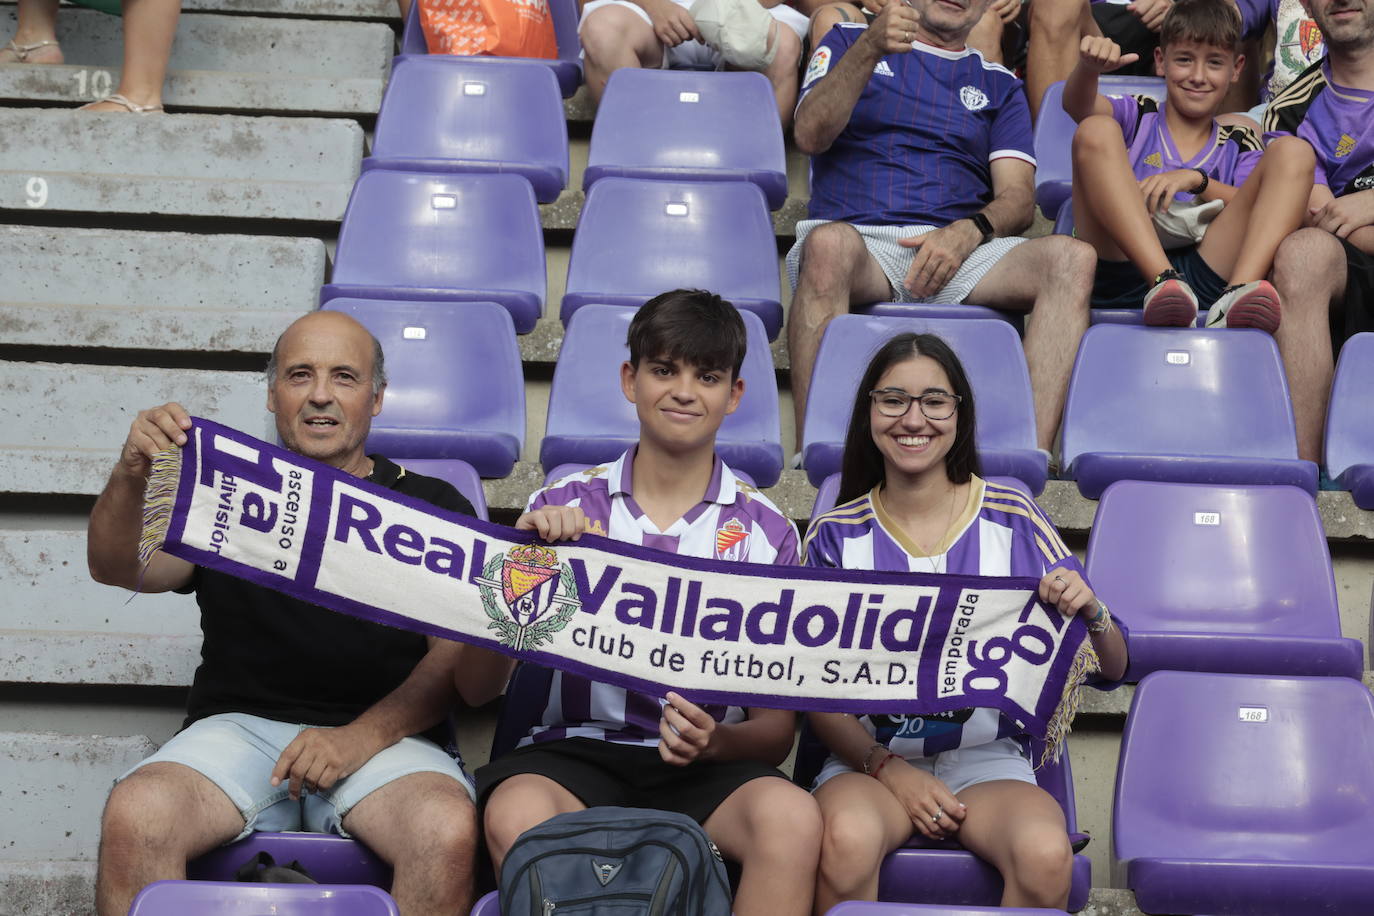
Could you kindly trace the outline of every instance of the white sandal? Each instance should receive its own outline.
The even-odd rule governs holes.
[[[26,63],[31,53],[45,47],[57,47],[59,43],[54,40],[44,40],[26,45],[19,45],[14,40],[10,40],[3,50],[12,52],[15,56],[17,63]]]
[[[161,113],[165,110],[162,105],[138,105],[122,94],[114,93],[103,98],[83,105],[77,110],[85,110],[106,102],[114,103],[122,106],[132,113],[143,114]]]

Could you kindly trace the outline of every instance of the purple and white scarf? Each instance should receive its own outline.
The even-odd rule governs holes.
[[[995,707],[1029,734],[1057,747],[1071,725],[1081,681],[1098,665],[1083,623],[1037,601],[1035,579],[837,570],[727,562],[674,555],[587,534],[575,543],[545,544],[532,534],[448,512],[207,420],[195,419],[186,446],[159,454],[149,483],[140,553],[145,563],[156,550],[251,581],[335,611],[403,629],[478,645],[588,678],[658,695],[672,688],[695,702],[819,711],[931,714],[974,707]]]

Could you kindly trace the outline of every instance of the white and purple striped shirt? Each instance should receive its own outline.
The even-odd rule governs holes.
[[[720,560],[792,565],[799,563],[798,535],[792,522],[755,488],[738,479],[717,455],[703,500],[661,532],[634,499],[632,481],[634,447],[610,465],[591,468],[554,482],[530,497],[528,511],[547,506],[571,506],[583,509],[589,532],[633,544],[681,555]],[[556,670],[552,675],[550,694],[537,726],[518,745],[574,737],[586,737],[624,744],[656,746],[663,699]],[[708,704],[704,708],[718,721],[738,721],[744,718],[743,709]]]
[[[1035,502],[1014,487],[984,481],[975,476],[968,500],[944,538],[928,556],[885,512],[877,489],[822,514],[808,531],[803,555],[807,566],[868,570],[1041,578],[1049,570],[1061,567],[1083,572],[1080,564]],[[895,753],[908,758],[930,757],[942,751],[984,744],[1020,731],[994,708],[976,708],[930,716],[868,715],[858,717],[866,729]]]

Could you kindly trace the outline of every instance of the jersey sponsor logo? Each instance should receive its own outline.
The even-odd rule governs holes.
[[[981,110],[989,104],[989,98],[984,92],[973,86],[965,86],[960,89],[959,94],[960,101],[969,112],[976,112]]]
[[[1342,134],[1336,146],[1334,153],[1335,158],[1339,159],[1344,158],[1354,151],[1356,144],[1355,138],[1348,134]]]
[[[881,714],[871,716],[877,736],[887,744],[895,739],[925,739],[948,733],[962,727],[971,717],[975,710],[970,708],[925,716],[894,714]]]
[[[731,519],[717,530],[715,538],[715,553],[716,559],[724,561],[740,561],[746,554],[749,531],[738,519]]]
[[[891,68],[885,60],[880,60],[874,68],[874,74],[890,77],[896,76]]]
[[[484,610],[490,619],[489,628],[497,631],[497,639],[503,645],[516,649],[532,649],[552,640],[554,635],[566,627],[581,604],[571,570],[567,564],[561,564],[554,548],[531,544],[514,547],[504,554],[498,554],[484,567],[482,576],[475,580],[480,589]],[[497,604],[498,594],[505,604],[504,612]]]
[[[1156,169],[1161,168],[1163,164],[1162,159],[1162,153],[1156,152],[1147,156],[1143,161],[1146,165]]]
[[[815,51],[809,63],[803,82],[803,88],[824,76],[828,71],[830,65],[832,52],[829,47],[823,46]]]

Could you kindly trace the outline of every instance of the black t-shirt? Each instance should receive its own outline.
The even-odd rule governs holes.
[[[240,712],[273,720],[317,726],[341,726],[350,722],[401,684],[428,650],[425,636],[330,611],[251,582],[197,566],[187,591],[194,591],[201,611],[202,661],[193,679],[184,726],[217,713]],[[408,472],[382,456],[371,456],[375,467],[368,481],[454,512],[473,515],[472,505],[448,482]],[[443,723],[423,733],[441,746],[447,743],[447,726]]]

